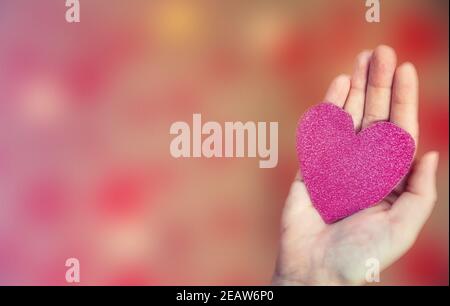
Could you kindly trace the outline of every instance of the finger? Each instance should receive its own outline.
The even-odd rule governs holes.
[[[283,212],[282,219],[282,231],[284,232],[289,228],[293,227],[297,229],[293,234],[295,238],[299,232],[305,232],[306,228],[310,232],[323,227],[325,224],[317,211],[312,204],[308,191],[304,183],[297,177],[292,184]]]
[[[421,160],[416,164],[407,183],[406,190],[396,201],[389,212],[389,216],[393,227],[393,231],[394,235],[398,234],[400,236],[399,241],[405,244],[405,247],[409,247],[413,243],[421,229],[431,213],[437,197],[436,182],[436,175],[439,156],[437,152],[429,152],[423,156]]]
[[[418,76],[414,65],[410,63],[404,63],[397,68],[395,73],[391,106],[390,121],[407,131],[413,138],[416,144],[416,148],[418,145],[418,133],[419,129],[418,116]]]
[[[345,111],[349,113],[352,117],[354,123],[355,129],[359,129],[361,125],[361,121],[363,116],[364,110],[364,105],[366,89],[369,66],[370,59],[372,55],[372,51],[367,50],[360,53],[357,57],[355,63],[354,71],[351,80],[351,86],[350,91],[344,106]]]
[[[335,78],[330,85],[330,86],[325,96],[324,101],[332,103],[340,107],[343,107],[347,98],[350,88],[350,78],[348,75],[342,74]]]
[[[390,111],[391,90],[396,64],[396,55],[394,49],[383,45],[376,48],[374,51],[370,61],[368,81],[366,96],[364,113],[362,123],[362,129],[373,123],[379,121],[388,120]]]
[[[294,181],[291,186],[290,189],[286,203],[286,209],[289,209],[289,207],[292,203],[296,203],[295,206],[312,206],[312,203],[310,199],[309,194],[303,181],[300,172],[298,172],[296,176]]]

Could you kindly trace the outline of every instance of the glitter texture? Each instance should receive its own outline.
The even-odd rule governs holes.
[[[415,146],[413,138],[404,130],[390,122],[378,122],[364,129],[360,133],[355,133],[351,116],[342,109],[330,103],[320,103],[307,111],[300,120],[297,130],[297,154],[300,164],[301,172],[313,204],[326,223],[332,223],[378,203],[393,190],[400,181],[408,172],[414,156]]]

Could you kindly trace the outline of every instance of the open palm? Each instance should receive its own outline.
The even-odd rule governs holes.
[[[368,264],[373,260],[380,264],[381,269],[387,267],[400,257],[411,247],[433,208],[436,198],[435,175],[438,162],[438,153],[429,152],[416,162],[408,178],[380,203],[333,224],[326,224],[313,206],[300,172],[293,183],[283,211],[281,241],[277,265],[273,280],[274,284],[303,284],[307,285],[348,284],[360,284],[364,282]],[[413,64],[405,63],[397,67],[396,62],[396,55],[392,47],[380,46],[373,51],[365,51],[357,56],[353,76],[340,75],[332,83],[325,97],[326,101],[341,107],[351,115],[357,131],[375,122],[389,120],[410,133],[418,146],[418,76]]]

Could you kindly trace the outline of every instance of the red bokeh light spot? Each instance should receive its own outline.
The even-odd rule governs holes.
[[[119,272],[111,278],[111,281],[109,285],[116,286],[157,286],[161,284],[160,278],[154,273],[149,271],[145,266],[140,267],[129,267]]]
[[[420,117],[422,140],[426,146],[436,149],[448,151],[449,127],[448,102],[448,98],[443,98],[436,103],[428,103],[426,100],[421,103]]]
[[[414,247],[412,251],[405,256],[403,260],[405,265],[405,270],[409,273],[405,276],[409,285],[448,285],[448,255],[442,247],[432,241],[419,241]]]
[[[142,207],[142,200],[144,195],[142,178],[134,174],[124,173],[118,173],[105,177],[100,184],[98,191],[100,210],[103,216],[128,216],[138,212]]]
[[[31,216],[32,220],[39,223],[48,223],[60,219],[67,208],[68,200],[66,188],[60,180],[52,179],[44,179],[34,182],[32,182],[28,189],[24,193],[24,214]]]
[[[313,55],[312,48],[313,44],[304,37],[299,31],[291,30],[284,34],[280,40],[274,51],[273,60],[273,66],[277,74],[284,77],[293,77],[305,71],[300,69],[307,65]]]
[[[445,25],[439,24],[437,20],[433,19],[432,16],[424,14],[422,13],[410,13],[399,18],[396,24],[393,28],[392,34],[393,36],[391,40],[394,47],[395,46],[399,54],[408,54],[408,57],[414,60],[419,60],[427,58],[443,48],[443,44],[449,39],[445,31]]]
[[[90,37],[92,42],[89,46],[88,51],[84,51],[77,55],[69,62],[64,71],[66,81],[73,94],[77,97],[82,98],[87,98],[95,96],[106,86],[109,81],[109,77],[122,65],[126,63],[141,47],[138,36],[132,29],[109,31],[109,33],[95,33]]]

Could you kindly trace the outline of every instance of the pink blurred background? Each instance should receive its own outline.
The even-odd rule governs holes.
[[[439,200],[431,218],[411,251],[381,275],[381,285],[448,285],[449,215],[448,128],[449,120],[448,1],[381,1],[381,23],[366,23],[364,1],[169,1],[111,0],[81,1],[81,24],[68,24],[65,20],[65,0],[0,0],[0,284],[65,285],[66,258],[75,257],[81,261],[81,284],[134,285],[260,285],[270,283],[277,251],[280,214],[290,184],[298,167],[295,154],[295,127],[298,118],[307,107],[321,100],[330,81],[337,74],[351,71],[354,56],[360,51],[384,43],[396,48],[400,61],[412,61],[418,67],[421,83],[421,152],[432,149],[440,150]],[[193,113],[201,113],[205,121],[279,121],[279,163],[275,169],[259,169],[257,159],[173,159],[169,152],[169,125],[180,120],[191,122]]]

